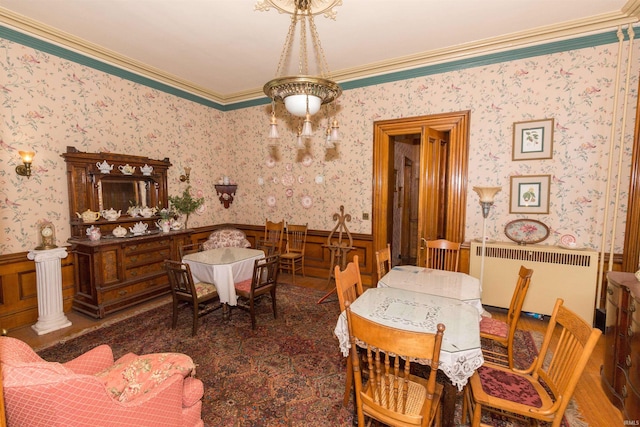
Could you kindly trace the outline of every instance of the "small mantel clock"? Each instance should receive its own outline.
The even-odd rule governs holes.
[[[56,242],[55,231],[55,227],[50,221],[44,221],[38,225],[38,237],[39,245],[34,249],[39,250],[45,250],[57,248]]]

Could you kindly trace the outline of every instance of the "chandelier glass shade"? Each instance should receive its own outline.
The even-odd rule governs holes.
[[[282,102],[289,114],[305,119],[299,124],[298,138],[310,138],[313,134],[311,117],[319,112],[323,105],[327,106],[335,101],[342,93],[341,87],[329,77],[329,71],[314,22],[314,14],[323,13],[329,17],[335,17],[335,13],[331,11],[332,7],[342,4],[342,0],[263,0],[256,3],[256,9],[265,10],[272,6],[280,11],[291,14],[291,22],[280,58],[275,78],[266,83],[263,88],[264,93],[272,100],[272,110],[269,134],[270,139],[279,138],[275,110],[275,102]],[[335,141],[340,140],[334,106],[331,110],[327,107],[327,140]],[[299,38],[300,43],[297,74],[293,73],[287,74],[284,69],[286,64],[290,63],[296,31],[299,27]],[[316,67],[319,75],[310,75],[309,68],[307,42],[310,38],[311,47],[317,62]]]

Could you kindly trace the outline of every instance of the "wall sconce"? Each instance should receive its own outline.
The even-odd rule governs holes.
[[[185,167],[184,170],[184,175],[181,175],[179,179],[182,182],[190,183],[190,174],[191,168],[189,167]]]
[[[28,179],[31,175],[31,165],[36,152],[30,151],[19,151],[23,164],[16,166],[16,171],[17,175],[22,176],[26,176]]]
[[[494,203],[494,199],[496,194],[501,191],[501,187],[478,187],[474,186],[473,189],[479,196],[482,209],[483,220],[482,245],[480,276],[480,285],[482,290],[483,285],[484,267],[486,247],[486,221],[491,207]]]

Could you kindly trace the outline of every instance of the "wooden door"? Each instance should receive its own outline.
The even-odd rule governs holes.
[[[449,157],[448,153],[449,145],[449,133],[429,127],[425,127],[422,135],[421,142],[419,198],[417,241],[419,242],[417,256],[417,265],[425,266],[426,251],[425,241],[445,238],[447,227],[447,193],[449,177],[448,166]]]

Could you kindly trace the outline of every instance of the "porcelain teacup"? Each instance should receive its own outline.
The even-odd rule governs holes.
[[[122,174],[127,175],[132,175],[135,171],[136,166],[131,166],[128,164],[124,165],[122,165],[118,166],[118,168],[121,172]]]

